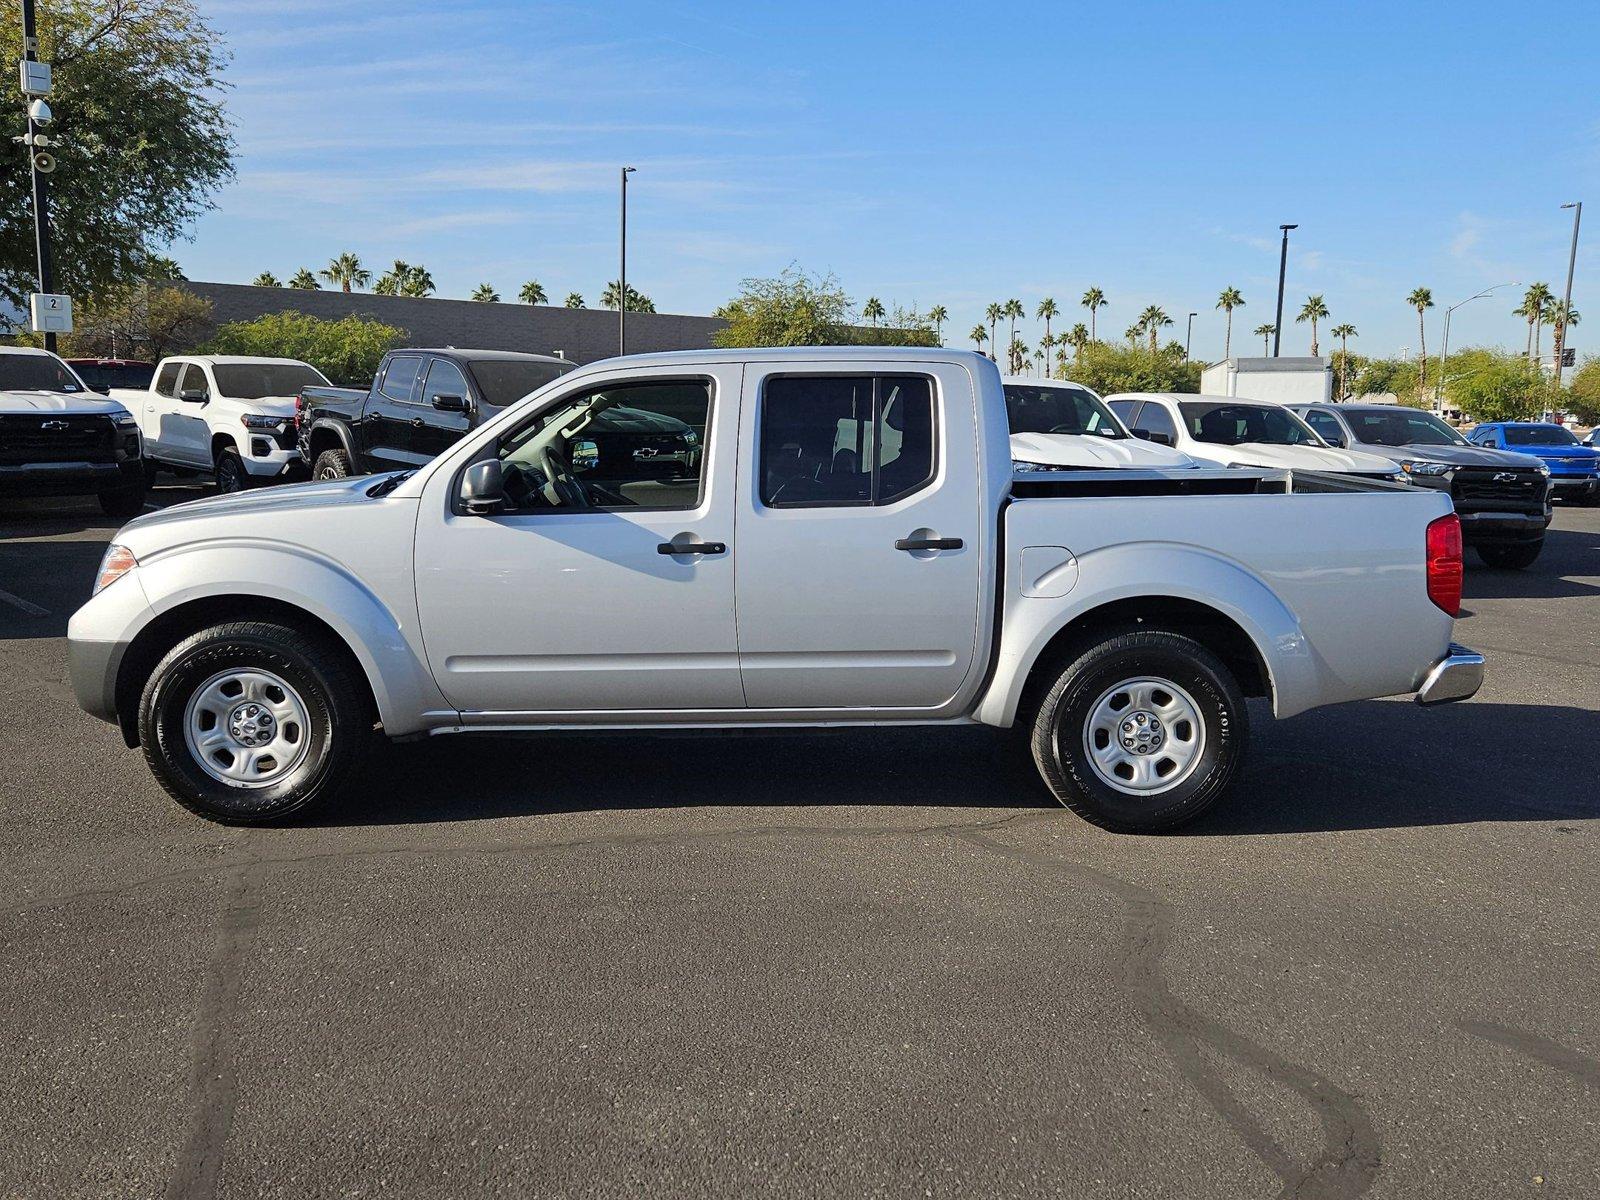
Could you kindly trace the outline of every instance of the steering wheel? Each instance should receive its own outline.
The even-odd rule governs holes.
[[[546,500],[551,506],[575,508],[589,507],[588,496],[580,483],[574,478],[564,457],[552,444],[547,444],[539,451],[539,465],[546,478],[546,483],[542,491]]]

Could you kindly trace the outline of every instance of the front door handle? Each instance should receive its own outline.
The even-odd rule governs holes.
[[[907,551],[956,550],[963,548],[963,540],[959,538],[947,538],[934,537],[930,538],[900,538],[894,543],[896,550]]]
[[[409,423],[415,428],[423,428],[425,424],[424,420],[419,417],[413,417]]]
[[[662,542],[656,547],[660,555],[683,555],[694,554],[717,555],[726,553],[726,544],[722,542]]]

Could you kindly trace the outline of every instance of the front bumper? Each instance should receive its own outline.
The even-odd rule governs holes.
[[[142,466],[138,459],[117,461],[79,461],[9,464],[0,465],[0,496],[45,496],[90,495],[142,485]]]
[[[1554,517],[1550,509],[1542,507],[1535,512],[1496,511],[1492,510],[1458,512],[1464,540],[1470,544],[1530,542],[1542,539],[1546,529]]]
[[[250,476],[261,478],[291,477],[303,469],[301,457],[297,448],[288,448],[280,446],[273,437],[261,434],[255,434],[246,438],[240,457],[246,471]]]
[[[1485,660],[1482,655],[1458,644],[1451,643],[1446,654],[1429,669],[1414,698],[1419,705],[1430,706],[1465,700],[1476,694],[1482,684]]]
[[[1600,493],[1600,478],[1592,475],[1576,476],[1566,476],[1553,474],[1550,481],[1553,493],[1565,499],[1578,498],[1588,498]]]

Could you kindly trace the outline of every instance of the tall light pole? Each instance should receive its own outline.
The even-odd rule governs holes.
[[[626,266],[627,256],[627,196],[628,176],[637,169],[628,165],[620,168],[620,255],[618,304],[619,318],[619,355],[626,354],[626,323],[627,301]]]
[[[35,90],[27,81],[27,69],[23,67],[25,98],[30,98],[25,146],[30,159],[32,198],[35,222],[38,289],[41,294],[50,295],[54,290],[47,175],[54,167],[53,158],[40,149],[49,141],[42,137],[41,122],[36,118],[42,114],[47,122],[49,110],[42,100],[43,92],[48,90],[48,82],[39,85],[44,91]],[[39,63],[34,0],[21,0],[21,15],[23,39],[23,61],[31,63]],[[44,334],[45,350],[56,351],[56,333],[47,330]]]
[[[1571,313],[1571,296],[1582,207],[1582,201],[1561,205],[1562,209],[1574,209],[1574,218],[1569,255],[1569,262],[1562,313]],[[1563,360],[1565,335],[1567,324],[1564,320],[1556,331],[1555,366],[1555,379],[1557,387],[1561,387],[1564,365]]]
[[[1186,333],[1185,350],[1185,362],[1191,358],[1192,334],[1192,330],[1194,318],[1198,315],[1195,311],[1188,313]]]
[[[1446,308],[1441,351],[1438,366],[1438,375],[1434,396],[1434,408],[1436,412],[1442,411],[1442,390],[1445,379],[1445,370],[1448,357],[1448,351],[1451,315],[1456,309],[1477,299],[1486,297],[1498,289],[1509,286],[1521,286],[1517,280],[1489,287],[1470,297]]]
[[[1299,228],[1297,224],[1281,224],[1282,238],[1280,257],[1280,269],[1277,292],[1276,313],[1274,328],[1272,357],[1278,357],[1281,339],[1288,242],[1289,231]]]

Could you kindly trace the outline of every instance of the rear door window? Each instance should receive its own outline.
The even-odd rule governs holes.
[[[391,357],[378,391],[389,399],[404,403],[412,403],[422,362],[421,356],[408,355]]]
[[[929,485],[936,470],[936,445],[932,379],[922,375],[865,375],[861,376],[777,376],[764,384],[760,414],[760,499],[767,507],[864,506],[889,504]]]

